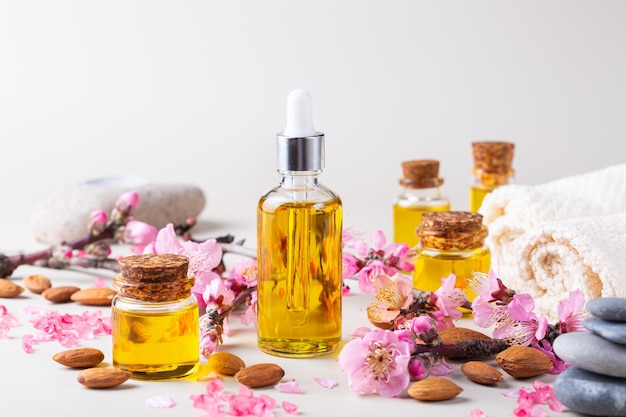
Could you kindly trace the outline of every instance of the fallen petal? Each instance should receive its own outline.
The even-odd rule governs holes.
[[[284,393],[288,393],[301,394],[304,392],[302,388],[295,380],[296,379],[292,379],[292,380],[288,382],[280,383],[276,384],[274,388],[279,391]]]
[[[338,385],[338,384],[334,379],[315,377],[312,378],[320,385],[326,388],[331,389],[332,389]]]
[[[152,408],[171,408],[176,406],[176,402],[169,396],[166,395],[162,396],[157,396],[151,397],[146,400],[146,406]]]

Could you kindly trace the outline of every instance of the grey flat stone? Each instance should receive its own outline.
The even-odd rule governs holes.
[[[591,317],[593,318],[588,318],[583,321],[583,326],[594,333],[612,342],[622,344],[626,344],[626,322],[618,322],[605,320]]]
[[[595,374],[574,366],[561,373],[556,379],[553,385],[555,396],[567,408],[578,413],[594,416],[626,416],[626,379],[617,378]]]
[[[57,194],[39,204],[33,212],[31,219],[31,229],[34,236],[38,241],[52,245],[71,240],[86,234],[91,212],[95,210],[104,210],[109,216],[120,195],[128,191],[136,191],[139,196],[139,205],[133,213],[134,218],[160,228],[170,223],[183,224],[187,218],[198,216],[205,206],[206,199],[201,189],[191,184],[169,183],[157,183],[135,176],[123,176],[97,179],[77,184],[62,190]]]
[[[611,342],[591,332],[573,332],[559,335],[554,341],[553,348],[556,355],[563,360],[583,369],[600,374],[622,378],[626,378],[626,345],[622,345]]]
[[[606,320],[626,322],[626,298],[614,297],[603,297],[589,300],[585,305],[585,309],[594,316]]]

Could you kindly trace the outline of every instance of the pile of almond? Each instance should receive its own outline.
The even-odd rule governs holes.
[[[45,299],[53,303],[64,303],[72,301],[86,305],[97,306],[110,306],[113,298],[116,294],[116,291],[110,288],[98,287],[84,289],[74,286],[53,286],[49,278],[43,275],[37,274],[24,276],[21,286],[8,279],[0,278],[0,298],[13,298],[18,296],[23,293],[24,288],[35,294],[40,294]]]
[[[52,359],[61,364],[68,367],[84,369],[77,375],[77,381],[85,386],[89,388],[110,388],[121,384],[126,381],[132,376],[132,372],[114,368],[97,367],[104,359],[104,353],[98,349],[86,347],[87,348],[77,348],[63,351],[53,355]]]
[[[495,361],[502,370],[514,378],[527,378],[539,376],[553,367],[552,361],[542,352],[534,348],[525,346],[512,346],[495,355]],[[412,383],[407,391],[410,396],[421,401],[439,401],[454,398],[462,392],[462,388],[450,380],[438,377],[430,377],[423,380]],[[486,362],[472,358],[459,355],[448,358],[466,360],[461,367],[461,371],[469,380],[482,385],[493,385],[503,381],[503,374],[495,367]],[[456,327],[445,329],[439,333],[443,344],[454,344],[460,342],[472,340],[486,340],[490,337],[474,330]]]
[[[236,355],[228,352],[215,352],[209,357],[208,362],[209,366],[218,374],[233,376],[240,383],[251,388],[257,388],[269,386],[277,383],[285,376],[285,370],[278,365],[271,363],[262,363],[246,366],[243,360]]]

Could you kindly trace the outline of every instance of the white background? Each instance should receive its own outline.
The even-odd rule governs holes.
[[[315,128],[326,133],[326,168],[321,180],[344,199],[346,225],[391,233],[391,201],[399,192],[400,162],[410,159],[433,158],[441,160],[442,190],[452,201],[452,209],[468,209],[468,187],[471,182],[471,141],[504,140],[516,143],[514,162],[517,183],[534,184],[623,162],[626,97],[626,3],[618,1],[388,1],[50,1],[1,1],[0,6],[0,165],[1,205],[0,228],[20,221],[26,228],[31,210],[41,199],[77,182],[111,175],[138,174],[154,181],[193,183],[203,188],[209,201],[203,214],[209,233],[237,229],[250,241],[254,238],[255,208],[260,195],[277,184],[274,135],[285,127],[286,95],[294,88],[305,88],[313,95]],[[26,233],[20,242],[30,244]]]
[[[208,200],[198,230],[207,237],[231,231],[254,245],[256,204],[260,195],[277,184],[274,135],[284,128],[286,95],[294,88],[305,88],[313,95],[315,128],[326,133],[326,168],[321,181],[343,197],[346,226],[392,233],[391,202],[397,194],[402,160],[429,158],[440,159],[444,193],[452,199],[452,209],[468,209],[472,140],[502,140],[515,142],[516,183],[535,184],[624,162],[623,140],[626,121],[626,1],[276,1],[0,1],[0,250],[13,250],[38,246],[27,230],[31,212],[40,201],[66,187],[89,179],[134,173],[156,182],[191,183],[203,188]],[[2,383],[6,390],[43,390],[42,400],[28,405],[40,414],[54,409],[65,414],[109,414],[124,409],[150,415],[142,403],[147,396],[177,393],[181,412],[199,416],[185,397],[201,388],[167,384],[103,393],[77,394],[73,374],[51,372],[49,357],[59,346],[39,346],[38,355],[28,356],[20,352],[19,335],[29,330],[20,328],[14,340],[4,343]],[[306,381],[310,396],[290,400],[300,404],[306,414],[371,410],[379,415],[392,407],[405,407],[403,413],[424,411],[406,400],[359,399],[349,392],[335,364],[324,367],[343,384],[329,397]],[[468,415],[471,409],[481,405],[490,415],[509,415],[515,403],[496,394],[480,397],[487,392],[465,382],[465,394],[449,408],[427,407],[428,415]],[[350,298],[344,331],[347,336],[356,325],[367,325],[363,311],[368,299]],[[232,348],[252,361],[266,358],[248,347],[255,338],[248,333]],[[284,363],[289,370],[322,377],[317,362]],[[85,283],[84,275],[59,272],[50,274],[66,284]],[[3,405],[14,415],[34,415],[14,399]],[[24,300],[3,300],[12,312],[18,311]],[[518,386],[509,379],[503,389]]]

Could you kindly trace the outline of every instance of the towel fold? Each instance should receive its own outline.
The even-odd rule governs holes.
[[[531,294],[535,299],[536,311],[545,315],[552,321],[556,320],[556,306],[558,301],[567,297],[570,290],[579,289],[584,293],[586,300],[603,296],[626,296],[626,163],[586,174],[565,178],[537,186],[510,185],[501,187],[486,196],[480,211],[489,230],[487,244],[492,252],[492,265],[499,273],[505,285],[517,291]]]

